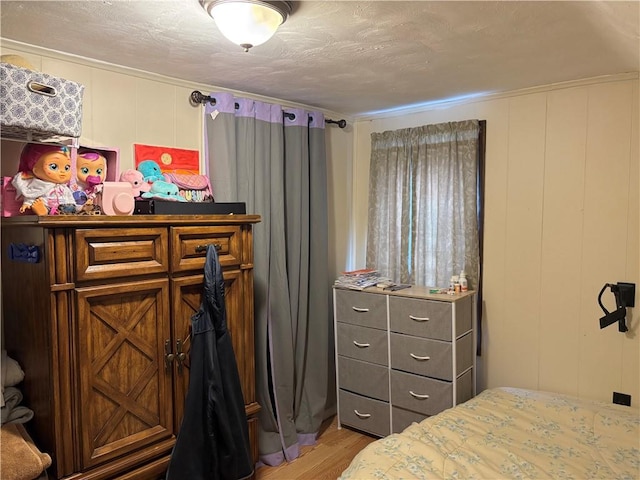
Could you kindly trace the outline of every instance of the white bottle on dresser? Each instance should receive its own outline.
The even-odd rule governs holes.
[[[465,292],[468,291],[468,281],[466,275],[466,273],[463,269],[459,277],[459,281],[461,288],[461,292]]]

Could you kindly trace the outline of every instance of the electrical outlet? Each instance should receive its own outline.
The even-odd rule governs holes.
[[[635,301],[635,283],[630,283],[618,282],[617,284],[619,292],[621,305],[624,307],[634,307]]]
[[[627,406],[631,406],[631,395],[617,392],[613,392],[613,403],[616,404]]]

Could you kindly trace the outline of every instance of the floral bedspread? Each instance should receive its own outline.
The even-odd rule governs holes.
[[[484,391],[472,400],[410,426],[404,432],[379,439],[362,450],[338,480],[455,479],[556,479],[571,480],[600,479],[640,480],[640,411],[636,408],[579,399],[561,395],[513,388],[497,388]]]

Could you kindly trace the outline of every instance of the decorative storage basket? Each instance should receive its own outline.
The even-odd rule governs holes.
[[[77,138],[81,135],[82,117],[82,101],[84,86],[78,83],[6,63],[0,63],[0,125],[3,137],[22,139],[29,141],[51,141],[52,137],[60,136]]]

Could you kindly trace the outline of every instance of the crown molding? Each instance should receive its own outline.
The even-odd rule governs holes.
[[[405,108],[400,107],[396,109],[354,116],[354,121],[369,121],[396,117],[436,110],[446,109],[454,106],[488,101],[525,95],[578,87],[604,83],[637,80],[640,78],[640,72],[626,72],[624,73],[606,75],[550,84],[508,91],[473,95],[447,100],[447,99],[428,102],[418,105],[412,105]]]
[[[343,118],[349,123],[353,123],[353,118],[340,112],[330,111],[306,104],[291,102],[278,98],[263,96],[248,92],[234,90],[220,86],[198,83],[123,66],[85,57],[20,42],[0,37],[0,50],[9,49],[33,55],[43,56],[92,68],[97,68],[143,79],[160,82],[178,87],[182,87],[191,90],[200,90],[206,92],[221,91],[263,102],[278,104],[290,108],[300,108],[312,111],[319,111],[328,117],[338,117]]]

